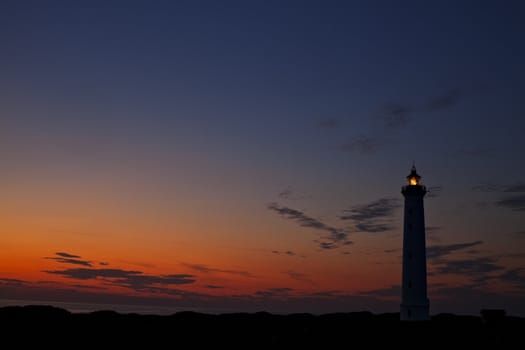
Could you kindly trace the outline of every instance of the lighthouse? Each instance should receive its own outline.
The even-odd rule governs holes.
[[[425,234],[424,206],[423,199],[427,191],[425,187],[420,184],[421,175],[420,177],[414,165],[411,170],[410,174],[407,176],[408,184],[402,187],[402,193],[405,199],[404,204],[403,258],[402,275],[402,289],[400,315],[401,321],[421,321],[429,319],[429,301],[427,297],[427,282],[426,259]]]

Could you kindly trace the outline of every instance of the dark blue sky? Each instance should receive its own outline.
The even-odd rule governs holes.
[[[152,123],[186,129],[185,133],[197,137],[204,132],[207,139],[222,144],[215,134],[227,135],[232,147],[243,148],[247,139],[278,151],[281,147],[320,148],[333,141],[335,147],[359,137],[385,139],[396,138],[395,143],[418,145],[418,150],[407,158],[420,158],[429,154],[446,156],[462,149],[495,148],[514,157],[516,130],[523,129],[523,82],[522,5],[518,2],[509,2],[504,5],[493,2],[449,2],[288,2],[156,2],[152,4],[140,1],[106,2],[18,2],[4,2],[2,11],[4,96],[11,102],[30,95],[33,107],[69,119],[80,110],[92,110],[87,127],[99,128],[101,123],[115,129],[124,123],[131,128],[149,128]],[[406,124],[421,132],[416,136],[385,129],[377,115],[397,106],[406,109],[411,122]],[[427,111],[429,101],[452,94],[455,111]],[[337,121],[338,129],[322,135],[313,127],[319,120]],[[288,140],[287,146],[267,139]]]
[[[523,1],[69,1],[2,1],[0,5],[0,156],[3,182],[9,184],[5,203],[33,197],[36,202],[29,207],[9,206],[7,212],[23,212],[47,229],[89,231],[89,224],[55,219],[58,213],[86,217],[111,236],[116,223],[107,218],[132,217],[166,228],[158,236],[183,235],[167,222],[184,222],[184,230],[198,230],[211,240],[240,241],[235,250],[248,250],[260,246],[287,251],[301,239],[285,235],[291,226],[268,210],[267,203],[280,202],[335,225],[342,209],[397,197],[413,161],[435,195],[427,203],[427,222],[439,232],[433,243],[454,244],[483,240],[486,254],[509,270],[523,264],[523,260],[503,260],[503,254],[522,254],[525,201],[525,165],[522,154],[525,147],[525,80],[524,9]],[[380,243],[365,232],[352,232],[357,259],[375,250],[383,260],[385,251],[399,246],[400,211],[391,230]],[[317,249],[307,233],[299,245],[304,249]],[[382,287],[379,279],[366,282],[369,289]],[[69,250],[73,241],[63,237],[64,245],[55,249]],[[108,205],[106,215],[89,209]],[[145,232],[132,237],[141,243],[147,239]],[[470,285],[464,280],[446,279],[461,286]],[[330,266],[330,258],[315,266]],[[501,290],[516,292],[516,285]]]

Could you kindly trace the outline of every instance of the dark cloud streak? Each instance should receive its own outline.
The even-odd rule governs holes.
[[[362,295],[380,297],[397,297],[401,296],[401,286],[399,285],[394,285],[392,286],[373,290],[363,291],[358,294]]]
[[[91,262],[83,260],[73,259],[68,258],[52,257],[46,257],[46,259],[54,260],[60,263],[69,264],[80,265],[90,267],[92,266]]]
[[[495,192],[503,194],[504,193],[518,193],[514,195],[508,195],[505,197],[501,198],[493,203],[497,206],[509,209],[513,211],[525,211],[525,184],[521,183],[514,184],[508,185],[500,185],[489,183],[482,184],[476,185],[471,188],[474,191],[482,192],[486,192],[490,193]]]
[[[153,286],[157,284],[164,285],[181,285],[194,283],[195,279],[193,275],[185,274],[153,275],[146,275],[139,271],[133,271],[118,269],[99,269],[77,268],[62,270],[46,270],[42,272],[50,274],[60,275],[68,278],[82,280],[100,280],[106,282],[106,284],[119,286],[132,289],[136,291],[143,291],[150,290],[157,287]]]
[[[291,188],[287,188],[280,192],[279,192],[278,196],[283,199],[287,199],[291,197],[293,193],[292,189]]]
[[[319,242],[319,246],[324,250],[337,248],[339,246],[343,244],[351,244],[351,241],[347,241],[347,234],[344,230],[333,227],[307,215],[303,212],[298,210],[283,206],[281,206],[277,203],[271,203],[266,207],[270,210],[275,212],[285,218],[294,221],[300,225],[300,226],[315,229],[322,232],[328,233],[328,236],[324,236]]]
[[[260,290],[255,292],[255,296],[264,297],[271,297],[269,298],[278,297],[284,297],[290,295],[288,294],[294,290],[291,288],[280,287],[278,288],[269,288],[264,290]]]
[[[71,254],[63,252],[56,252],[55,255],[65,258],[81,259],[81,256]]]
[[[399,199],[395,198],[382,198],[375,201],[362,205],[358,205],[344,211],[345,214],[339,217],[342,220],[349,220],[353,222],[356,231],[361,232],[367,232],[374,233],[388,231],[393,228],[389,222],[394,214],[396,209],[400,207]]]
[[[401,250],[401,248],[397,248],[393,249],[386,249],[382,251],[385,253],[391,253],[400,252]]]
[[[289,276],[290,278],[301,282],[305,282],[309,284],[316,285],[316,284],[313,280],[309,278],[309,275],[299,272],[293,270],[289,270],[282,273],[285,274]]]
[[[508,270],[499,276],[498,277],[501,281],[507,282],[521,289],[525,289],[525,268],[516,268]]]
[[[208,289],[221,289],[225,288],[223,286],[213,285],[205,285],[204,287]]]
[[[0,278],[0,285],[17,286],[22,286],[26,285],[27,282],[19,279],[5,278]]]
[[[182,263],[182,265],[195,271],[197,271],[203,273],[223,273],[237,275],[241,276],[246,277],[254,278],[255,276],[251,273],[247,271],[240,270],[222,269],[210,267],[206,265],[198,264]]]
[[[349,213],[340,217],[343,220],[365,221],[385,217],[392,216],[394,209],[399,208],[399,200],[395,198],[383,198],[364,205],[359,205],[344,211]]]
[[[81,260],[81,256],[71,254],[63,252],[57,252],[54,254],[58,256],[54,257],[45,257],[45,259],[54,260],[60,263],[68,264],[79,265],[90,267],[92,266],[92,262],[85,260]]]
[[[427,258],[434,259],[441,258],[452,253],[482,244],[484,241],[479,240],[477,241],[469,242],[452,244],[444,245],[435,245],[427,247],[426,252]]]
[[[483,277],[481,278],[486,279],[485,274],[487,273],[505,269],[501,266],[496,264],[497,263],[497,259],[489,257],[478,257],[480,258],[472,259],[455,260],[439,261],[435,266],[435,272],[438,274],[452,274],[463,275],[474,278]]]
[[[98,286],[84,285],[80,284],[74,284],[70,286],[84,289],[101,290],[105,290],[108,289],[100,286]]]
[[[272,253],[278,255],[287,255],[292,257],[297,255],[296,253],[290,250],[284,251],[273,250]]]
[[[512,196],[506,197],[497,201],[496,200],[496,205],[502,207],[510,209],[513,211],[525,211],[525,195],[518,195],[516,196]]]
[[[435,198],[439,196],[442,190],[442,186],[433,186],[427,188],[427,192],[426,197],[429,198]]]
[[[504,188],[504,192],[525,192],[525,184],[518,184],[514,185],[509,185]]]

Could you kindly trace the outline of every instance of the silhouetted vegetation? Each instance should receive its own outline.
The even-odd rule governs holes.
[[[166,343],[166,348],[175,348],[188,344],[192,346],[241,344],[252,347],[264,345],[304,345],[335,346],[339,344],[357,345],[365,343],[369,345],[406,345],[409,349],[419,344],[447,346],[461,344],[491,346],[509,346],[521,343],[520,334],[525,328],[525,318],[504,316],[491,323],[479,317],[444,314],[437,315],[427,322],[400,322],[398,313],[376,315],[366,312],[325,314],[317,316],[309,314],[276,315],[264,312],[254,313],[236,313],[215,315],[190,312],[181,312],[168,316],[129,314],[122,314],[111,311],[100,311],[89,313],[71,313],[65,310],[49,306],[0,307],[0,323],[6,326],[2,335],[5,340],[12,336],[22,345],[36,340],[40,344],[69,344],[73,338],[76,345],[110,344],[149,345]]]

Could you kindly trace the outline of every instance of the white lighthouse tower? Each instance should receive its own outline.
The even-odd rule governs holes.
[[[423,198],[427,192],[425,186],[420,184],[421,177],[418,175],[414,164],[411,170],[411,172],[407,177],[408,181],[408,185],[402,187],[402,193],[405,198],[404,215],[403,252],[402,285],[402,291],[400,317],[401,321],[420,321],[429,319],[429,301],[427,297],[427,280],[426,261],[425,230],[424,209]]]

